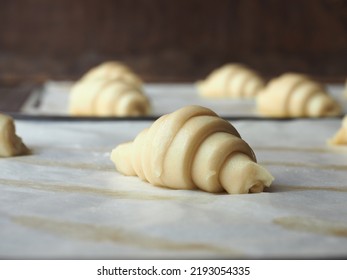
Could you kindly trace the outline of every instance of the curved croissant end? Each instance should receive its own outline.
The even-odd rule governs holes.
[[[347,115],[343,118],[342,125],[340,129],[335,135],[333,138],[328,141],[329,144],[334,145],[347,145]]]
[[[136,87],[141,88],[142,86],[142,81],[129,67],[122,63],[115,61],[109,61],[101,64],[91,69],[85,74],[82,76],[81,80],[86,81],[86,80],[115,79],[120,79]]]
[[[0,114],[0,157],[9,157],[28,153],[29,151],[27,147],[25,146],[20,137],[17,136],[15,132],[15,126],[12,118],[9,116],[2,114]]]
[[[257,97],[257,106],[259,113],[265,116],[274,117],[316,117],[335,116],[341,114],[341,109],[337,102],[334,100],[327,94],[322,85],[312,80],[307,76],[301,74],[291,73],[287,73],[270,81],[266,87],[261,91]]]
[[[243,65],[239,64],[227,64],[222,67],[215,70],[203,81],[200,81],[196,83],[198,90],[203,97],[216,98],[250,98],[256,96],[260,90],[264,87],[264,80],[254,71]]]
[[[142,91],[135,87],[117,79],[111,80],[83,80],[76,83],[71,89],[69,107],[70,114],[78,116],[136,116],[147,115],[150,110],[150,106],[149,101]]]
[[[198,106],[188,106],[163,116],[153,123],[151,127],[142,131],[133,141],[119,145],[112,151],[111,158],[119,172],[125,175],[132,176],[136,175],[142,179],[154,185],[177,189],[193,189],[198,188],[208,192],[220,192],[237,193],[260,192],[273,181],[273,177],[262,167],[256,163],[256,159],[253,151],[246,142],[242,140],[236,129],[228,122],[222,119],[212,111],[206,108]]]

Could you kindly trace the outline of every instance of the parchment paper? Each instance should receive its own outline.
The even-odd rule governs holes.
[[[150,121],[106,121],[102,122],[78,121],[72,122],[50,121],[16,121],[18,133],[32,150],[31,155],[0,159],[0,258],[70,258],[92,259],[105,258],[257,258],[347,258],[347,148],[331,148],[325,143],[337,130],[341,124],[339,119],[321,120],[263,121],[238,121],[232,122],[243,138],[253,147],[258,159],[276,178],[272,186],[264,193],[239,195],[211,194],[200,191],[171,190],[157,187],[141,181],[136,177],[125,177],[116,172],[109,158],[110,152],[118,143],[131,140],[144,128],[150,125]]]

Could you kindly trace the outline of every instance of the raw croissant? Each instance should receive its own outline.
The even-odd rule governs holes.
[[[270,81],[266,87],[261,91],[257,97],[257,106],[259,113],[265,116],[272,117],[316,117],[335,116],[340,114],[341,109],[337,102],[334,100],[327,94],[322,85],[312,80],[307,76],[301,74],[291,73],[287,73]]]
[[[20,137],[17,136],[15,132],[15,126],[12,118],[9,116],[2,114],[0,114],[0,157],[9,157],[24,154],[28,152],[28,148],[24,145]]]
[[[115,61],[109,61],[101,64],[89,70],[87,73],[82,76],[81,80],[94,80],[107,79],[105,80],[114,79],[120,79],[136,87],[141,88],[142,86],[142,82],[140,78],[127,66],[122,63]]]
[[[347,145],[347,114],[342,121],[342,126],[338,132],[337,132],[333,138],[329,140],[329,143],[333,145]]]
[[[119,172],[125,175],[133,176],[137,175],[143,180],[147,181],[154,185],[177,189],[191,189],[198,188],[208,192],[219,192],[226,191],[231,194],[254,192],[260,192],[273,181],[273,177],[262,167],[256,163],[256,159],[253,151],[246,142],[242,140],[236,129],[228,122],[222,119],[212,111],[206,108],[198,106],[186,106],[172,113],[163,116],[153,123],[151,127],[144,130],[137,136],[133,142],[124,143],[118,146],[112,151],[111,158]]]
[[[264,87],[264,82],[262,78],[254,71],[241,64],[227,64],[222,67],[215,70],[203,81],[198,82],[197,86],[200,93],[203,97],[218,98],[250,98],[256,96],[260,90]]]
[[[136,116],[147,115],[150,110],[150,106],[149,101],[139,88],[133,86],[121,80],[115,79],[106,80],[102,79],[100,80],[82,80],[76,83],[73,87],[70,94],[70,109],[69,107],[70,114],[78,116]]]

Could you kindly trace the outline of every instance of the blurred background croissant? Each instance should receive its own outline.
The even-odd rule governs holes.
[[[214,69],[228,62],[236,62],[245,64],[258,71],[267,78],[289,71],[306,73],[323,82],[343,82],[347,75],[347,1],[339,0],[299,0],[287,1],[261,0],[180,0],[176,1],[162,0],[62,0],[56,1],[34,0],[1,0],[0,5],[0,83],[8,84],[31,80],[41,82],[49,79],[62,80],[75,80],[92,67],[109,60],[119,60],[130,66],[146,82],[192,82],[204,77]]]

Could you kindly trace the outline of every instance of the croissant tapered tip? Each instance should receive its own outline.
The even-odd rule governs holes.
[[[24,155],[30,153],[30,151],[27,147],[22,141],[20,137],[16,135],[16,131],[14,121],[10,116],[3,114],[0,113],[0,157],[10,157],[20,155]]]
[[[342,121],[342,125],[341,127],[338,131],[332,138],[327,141],[329,145],[335,146],[336,145],[346,145],[347,147],[347,114]]]
[[[342,109],[340,105],[335,101],[329,97],[330,96],[324,94],[320,94],[313,97],[310,101],[307,106],[307,113],[309,116],[316,117],[325,116],[327,117],[332,116],[336,116],[340,114]]]
[[[131,162],[131,157],[129,156],[131,152],[132,146],[132,142],[127,142],[129,143],[124,143],[119,145],[114,149],[112,150],[111,155],[111,160],[115,165],[116,169],[121,173],[128,176],[134,176],[137,174],[136,173]]]
[[[230,194],[258,193],[263,191],[265,187],[269,187],[275,178],[263,167],[253,161],[247,156],[241,153],[233,155],[229,158],[221,169],[220,174],[220,181],[224,189]]]

